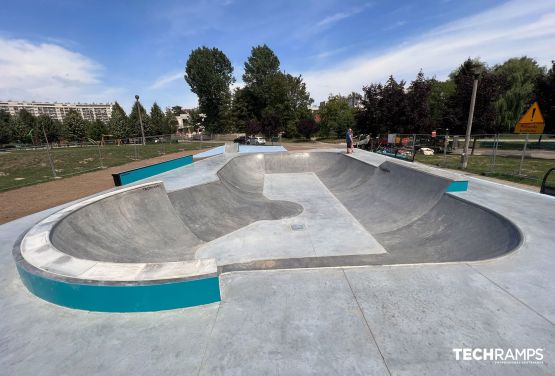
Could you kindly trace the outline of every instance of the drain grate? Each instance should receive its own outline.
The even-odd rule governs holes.
[[[294,231],[301,231],[305,230],[305,225],[303,224],[291,224],[291,229]]]

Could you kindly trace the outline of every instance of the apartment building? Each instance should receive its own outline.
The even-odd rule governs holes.
[[[110,120],[112,109],[112,103],[94,103],[90,104],[82,103],[68,103],[44,102],[10,101],[0,101],[0,109],[10,113],[11,115],[15,115],[23,108],[35,116],[43,115],[47,115],[55,119],[62,121],[66,114],[72,109],[77,110],[85,120],[96,120],[98,119],[106,122]]]

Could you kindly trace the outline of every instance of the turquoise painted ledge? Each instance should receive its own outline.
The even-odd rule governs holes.
[[[193,163],[193,156],[190,155],[163,162],[130,170],[115,174],[112,174],[115,186],[120,186],[135,182],[162,173]]]
[[[468,187],[468,181],[455,181],[451,182],[447,189],[447,192],[460,192],[467,191]]]
[[[119,285],[75,283],[63,280],[51,279],[41,275],[32,273],[17,262],[17,268],[24,285],[35,295],[54,304],[76,309],[92,311],[109,312],[144,312],[174,309],[202,305],[221,301],[218,276],[199,279],[168,282],[156,284],[131,284]]]

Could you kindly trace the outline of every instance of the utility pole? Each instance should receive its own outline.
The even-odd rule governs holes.
[[[465,143],[464,149],[461,160],[461,168],[466,170],[468,162],[468,152],[470,140],[473,119],[476,97],[477,89],[478,85],[479,73],[476,67],[473,70],[474,79],[473,83],[473,87],[470,106],[467,126],[466,130]]]
[[[141,111],[140,110],[139,95],[135,95],[136,103],[139,119],[141,129],[142,139],[142,144],[145,145],[146,145],[146,141],[145,137],[143,124],[142,121]]]

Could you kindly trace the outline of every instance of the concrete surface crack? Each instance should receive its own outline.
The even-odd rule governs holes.
[[[218,308],[216,314],[216,316],[213,323],[208,336],[205,348],[204,349],[202,358],[200,366],[198,371],[197,376],[201,373],[202,369],[204,366],[208,349],[209,344],[212,337],[212,333],[216,324],[219,315],[219,311],[223,303],[221,300],[218,304]]]
[[[387,363],[379,345],[378,344],[376,339],[370,326],[362,308],[348,278],[346,274],[344,269],[342,267],[342,271],[350,289],[353,296],[367,328],[376,347],[381,357],[385,367],[389,375],[391,376],[392,374]]]
[[[493,284],[524,306],[533,312],[553,326],[555,326],[555,323],[550,320],[546,317],[537,311],[529,305],[517,297],[512,294],[507,290],[503,287],[485,275],[477,269],[472,266],[473,265],[467,264],[466,265],[486,279]]]

